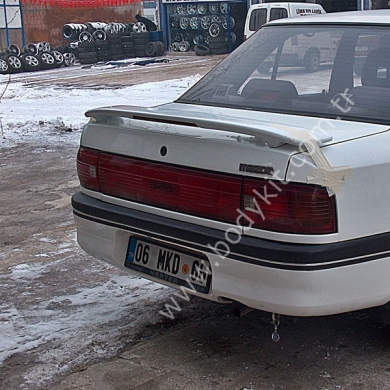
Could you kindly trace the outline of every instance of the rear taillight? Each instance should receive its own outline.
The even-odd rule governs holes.
[[[98,170],[99,152],[91,149],[80,147],[78,152],[77,159],[77,170],[80,183],[84,188],[96,191],[100,191],[99,181],[98,176]]]
[[[337,231],[335,198],[328,195],[326,188],[314,185],[291,183],[283,184],[269,180],[247,178],[174,166],[108,154],[81,147],[78,152],[77,167],[81,185],[85,188],[108,195],[152,206],[214,220],[231,223],[245,223],[253,228],[284,233],[303,234],[329,234]]]
[[[287,233],[306,234],[323,234],[336,232],[336,225],[334,197],[330,197],[325,188],[317,186],[291,183],[283,184],[264,180],[244,179],[243,188],[242,204],[241,206],[245,213],[254,223],[252,227],[260,229]]]
[[[102,193],[149,205],[225,222],[235,222],[238,216],[237,210],[240,206],[240,195],[242,179],[238,177],[201,171],[145,161],[138,160],[101,153],[99,161],[99,176]]]

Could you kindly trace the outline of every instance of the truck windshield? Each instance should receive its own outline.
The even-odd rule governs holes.
[[[180,103],[205,105],[262,111],[345,119],[390,124],[390,27],[375,27],[324,25],[314,25],[306,24],[291,26],[264,26],[176,101]]]

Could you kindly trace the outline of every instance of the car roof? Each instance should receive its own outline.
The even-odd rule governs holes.
[[[371,10],[361,11],[343,12],[339,12],[315,15],[311,15],[310,17],[300,17],[280,19],[267,23],[267,25],[314,24],[348,24],[359,25],[363,24],[372,25],[390,25],[390,9],[383,9],[381,10]]]

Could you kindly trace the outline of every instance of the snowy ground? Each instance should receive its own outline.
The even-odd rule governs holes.
[[[33,87],[20,83],[10,83],[8,86],[4,75],[3,83],[0,83],[0,114],[1,122],[0,147],[9,147],[21,142],[31,142],[35,141],[53,143],[58,141],[51,136],[52,131],[56,129],[73,129],[66,138],[66,142],[79,142],[79,132],[87,119],[83,114],[86,110],[100,106],[107,106],[121,104],[126,104],[140,106],[151,106],[171,101],[183,93],[201,76],[195,76],[173,81],[143,84],[119,89],[88,89],[61,87]]]
[[[35,364],[24,373],[24,386],[37,385],[51,379],[57,374],[70,371],[91,361],[115,355],[120,348],[132,341],[142,327],[163,320],[158,312],[173,293],[170,289],[143,279],[122,274],[112,267],[91,258],[89,263],[82,260],[86,255],[77,245],[74,227],[72,225],[68,236],[57,238],[53,236],[39,233],[29,238],[34,249],[35,262],[21,262],[0,272],[0,369],[11,356],[23,354],[39,364]],[[93,89],[46,87],[32,87],[20,82],[0,83],[0,114],[1,120],[0,155],[7,156],[7,151],[21,143],[38,146],[32,150],[44,159],[46,154],[57,149],[59,145],[77,148],[83,124],[88,120],[83,113],[90,108],[120,104],[149,106],[172,101],[201,77],[195,76],[173,81],[150,83],[119,89]],[[16,162],[1,158],[0,163],[1,169],[9,169]],[[27,252],[26,247],[12,249],[12,254]],[[8,211],[3,209],[0,213],[0,227],[5,220],[1,218]],[[10,256],[0,249],[0,261]],[[69,208],[69,197],[64,199]],[[153,337],[145,333],[145,337]]]
[[[106,264],[91,262],[88,268],[84,262],[84,271],[80,266],[80,262],[72,256],[63,256],[61,259],[47,263],[21,264],[12,268],[10,273],[0,273],[0,283],[4,289],[18,295],[21,301],[30,303],[16,306],[10,303],[6,296],[2,296],[0,320],[0,362],[15,354],[34,354],[34,360],[41,362],[25,373],[24,378],[26,384],[40,385],[57,374],[65,373],[96,360],[113,356],[127,343],[133,341],[142,326],[153,324],[162,319],[157,310],[172,292],[169,288],[135,277],[118,273]],[[73,280],[73,287],[63,292],[59,282],[57,291],[58,295],[44,299],[46,286],[45,279],[56,273],[65,274],[78,267],[80,273],[88,273],[88,279],[95,274],[97,278],[102,273],[109,275],[108,279],[95,284],[86,283],[84,276]],[[154,335],[144,335],[149,338]]]

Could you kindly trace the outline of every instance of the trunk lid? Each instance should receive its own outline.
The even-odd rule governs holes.
[[[268,178],[284,178],[290,158],[304,148],[303,144],[309,139],[320,147],[330,145],[387,131],[389,127],[382,125],[271,113],[174,103],[149,108],[122,106],[105,107],[88,111],[85,115],[93,119],[85,126],[81,142],[83,146],[115,154],[164,163],[232,174],[240,174]]]

